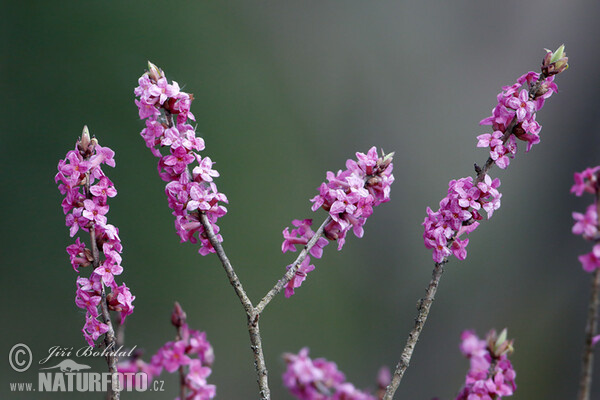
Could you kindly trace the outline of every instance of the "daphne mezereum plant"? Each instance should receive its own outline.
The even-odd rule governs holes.
[[[210,158],[201,156],[198,152],[204,149],[204,140],[195,136],[195,128],[188,122],[196,120],[190,109],[193,96],[180,90],[176,82],[169,83],[164,72],[149,62],[149,70],[140,77],[135,93],[140,118],[145,120],[146,126],[140,133],[153,154],[160,159],[158,164],[160,177],[167,183],[165,190],[169,205],[175,217],[175,228],[182,241],[200,243],[199,254],[217,253],[231,283],[247,314],[251,347],[253,351],[261,399],[271,398],[259,327],[259,317],[273,297],[285,288],[286,297],[290,297],[314,267],[310,262],[309,253],[319,259],[328,240],[338,241],[338,251],[344,246],[346,233],[351,229],[357,237],[363,236],[363,227],[374,207],[390,200],[390,186],[393,182],[392,161],[393,153],[378,157],[375,146],[366,153],[357,153],[357,160],[347,160],[345,171],[327,172],[327,182],[319,186],[319,194],[313,198],[313,212],[322,207],[328,212],[328,216],[316,231],[312,231],[310,219],[292,221],[295,229],[286,228],[283,232],[284,240],[281,251],[296,251],[295,245],[303,245],[304,249],[293,263],[287,266],[287,272],[261,300],[255,307],[249,299],[221,244],[223,239],[216,221],[228,211],[221,203],[227,203],[227,197],[219,192],[213,178],[219,176]],[[160,150],[166,148],[165,155]]]
[[[477,147],[489,148],[489,157],[482,168],[475,163],[475,178],[468,177],[450,181],[447,196],[441,200],[437,212],[427,207],[427,215],[423,223],[424,229],[423,235],[425,246],[433,252],[432,256],[435,263],[431,280],[426,290],[426,295],[418,302],[418,314],[400,358],[384,399],[392,399],[395,392],[410,362],[411,357],[427,318],[437,290],[442,273],[450,255],[454,255],[460,260],[464,260],[467,255],[466,248],[470,239],[460,237],[474,231],[482,219],[481,210],[485,210],[488,220],[500,206],[501,193],[497,189],[500,185],[500,180],[491,178],[487,173],[495,163],[502,169],[506,169],[517,151],[517,139],[527,143],[526,152],[535,144],[539,143],[541,127],[536,120],[536,113],[543,107],[545,100],[558,90],[553,77],[568,68],[567,59],[563,44],[554,52],[548,50],[542,61],[540,73],[531,71],[518,78],[516,83],[503,87],[497,98],[497,105],[493,108],[491,116],[481,120],[480,125],[491,125],[492,133],[478,135]]]
[[[598,332],[598,313],[600,309],[600,241],[599,229],[600,223],[600,165],[574,174],[574,184],[570,191],[579,197],[585,192],[595,195],[594,202],[587,207],[585,214],[576,212],[572,213],[575,223],[572,229],[573,234],[581,235],[585,239],[594,243],[592,251],[579,257],[583,270],[591,274],[591,290],[585,334],[585,340],[578,400],[589,400],[591,394],[593,364],[594,358],[593,348],[600,340]]]
[[[82,137],[76,142],[76,148],[68,152],[64,160],[59,161],[55,182],[59,184],[58,188],[65,197],[62,203],[63,210],[66,215],[66,225],[70,227],[71,238],[81,230],[89,233],[89,249],[78,237],[75,243],[67,247],[73,269],[78,273],[81,267],[94,266],[89,278],[78,276],[75,302],[78,307],[86,310],[86,322],[82,330],[84,337],[90,346],[94,345],[101,335],[104,335],[105,352],[104,352],[112,378],[112,394],[118,398],[117,358],[114,353],[116,340],[109,310],[120,312],[121,324],[125,321],[126,316],[132,313],[134,308],[132,303],[135,298],[124,283],[120,287],[114,278],[122,273],[121,258],[122,247],[118,233],[118,228],[108,223],[106,215],[109,210],[107,199],[116,196],[117,192],[112,182],[102,171],[101,165],[115,166],[114,153],[110,148],[100,146],[95,138],[91,138],[87,127],[84,127]],[[111,288],[108,294],[106,288]]]
[[[312,211],[323,210],[328,214],[314,231],[312,219],[295,220],[283,232],[282,252],[301,250],[282,276],[256,304],[251,301],[224,250],[218,220],[226,214],[227,196],[219,191],[214,179],[220,176],[210,157],[199,154],[205,149],[205,141],[196,135],[191,107],[193,95],[182,91],[177,83],[168,81],[165,72],[148,62],[148,70],[139,78],[135,93],[139,116],[146,123],[141,135],[158,162],[159,176],[166,182],[165,193],[175,219],[175,229],[182,242],[198,243],[201,256],[216,253],[245,311],[261,400],[271,399],[259,322],[260,316],[273,298],[283,290],[286,297],[292,296],[315,266],[311,262],[311,256],[320,259],[329,241],[336,241],[338,250],[342,250],[349,230],[358,238],[363,236],[365,223],[375,207],[390,200],[394,153],[378,155],[376,146],[346,162],[345,169],[328,173],[312,201]],[[526,142],[526,151],[539,142],[541,126],[536,120],[536,114],[552,94],[557,92],[554,76],[569,67],[562,45],[556,52],[547,51],[540,72],[527,72],[512,85],[503,87],[491,116],[481,121],[481,125],[491,125],[491,132],[478,136],[478,147],[488,148],[490,156],[482,167],[475,165],[475,176],[450,181],[448,191],[437,211],[427,208],[423,237],[426,248],[431,249],[435,266],[425,297],[419,302],[417,318],[393,375],[386,367],[379,370],[375,394],[355,388],[333,362],[322,358],[310,359],[308,347],[301,349],[298,354],[286,353],[283,384],[295,398],[306,400],[361,400],[392,399],[408,366],[433,301],[444,267],[451,254],[464,261],[469,238],[463,237],[475,230],[483,218],[482,209],[489,219],[500,206],[499,179],[492,179],[488,173],[494,164],[505,170],[516,153],[518,140]],[[103,335],[109,370],[113,375],[110,397],[118,400],[121,388],[131,390],[131,374],[142,372],[147,380],[155,379],[163,370],[180,375],[180,399],[213,399],[217,388],[207,382],[215,354],[204,333],[188,328],[184,310],[177,302],[170,320],[177,330],[175,340],[168,342],[146,363],[139,352],[119,363],[113,350],[117,345],[109,311],[119,312],[121,323],[133,310],[133,296],[125,285],[118,286],[114,278],[121,273],[121,247],[117,228],[106,223],[107,198],[117,195],[114,186],[99,167],[104,163],[114,167],[114,153],[91,138],[86,128],[76,147],[59,163],[57,179],[61,193],[66,195],[63,205],[72,236],[80,229],[90,233],[90,250],[79,239],[67,249],[74,269],[94,265],[90,278],[79,277],[76,304],[86,310],[85,338],[91,346]],[[470,367],[456,400],[497,399],[512,395],[516,389],[515,372],[508,358],[514,349],[504,330],[498,335],[492,330],[483,341],[471,331],[463,332],[460,349],[470,361]],[[591,237],[588,220],[594,216],[581,216],[580,229]],[[595,247],[585,262],[600,264]],[[598,340],[593,334],[587,342]]]

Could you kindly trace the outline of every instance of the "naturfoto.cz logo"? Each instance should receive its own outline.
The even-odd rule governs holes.
[[[119,373],[113,374],[106,372],[101,373],[85,371],[92,367],[67,358],[49,367],[39,368],[37,387],[31,382],[20,383],[14,382],[10,383],[10,392],[107,392],[111,386],[113,379],[118,379],[120,390],[129,391],[163,391],[163,381],[156,380],[151,382],[147,374],[143,372],[129,373]],[[9,365],[17,372],[24,372],[32,365],[32,352],[27,345],[20,343],[13,346],[9,353]],[[49,349],[49,355],[38,362],[44,364],[54,357],[72,355],[72,349],[55,346]],[[75,355],[85,357],[106,355],[108,351],[98,351],[87,347],[76,350]],[[121,356],[127,356],[131,354],[119,350],[111,353]]]

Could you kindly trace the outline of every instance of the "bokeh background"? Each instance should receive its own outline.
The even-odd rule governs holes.
[[[569,193],[573,172],[600,163],[599,86],[598,2],[493,1],[489,2],[251,2],[115,1],[3,2],[0,17],[1,153],[2,173],[2,325],[0,339],[0,398],[102,398],[102,394],[12,394],[7,382],[37,381],[37,366],[19,375],[5,362],[10,348],[21,341],[31,347],[37,362],[52,345],[78,349],[85,344],[80,332],[84,316],[74,303],[75,277],[63,248],[71,243],[53,179],[58,161],[72,147],[85,123],[104,145],[116,150],[117,168],[106,170],[120,194],[110,202],[109,222],[119,227],[124,247],[124,280],[137,296],[135,313],[127,319],[126,342],[147,350],[147,358],[175,334],[169,319],[174,300],[184,305],[191,327],[206,331],[217,356],[210,382],[218,386],[218,399],[258,398],[244,314],[215,256],[199,257],[196,246],[178,243],[155,162],[139,135],[142,125],[133,102],[133,90],[149,59],[196,97],[192,107],[209,154],[221,174],[217,184],[230,198],[229,214],[220,222],[225,247],[254,302],[274,284],[294,255],[280,253],[281,231],[294,218],[313,217],[309,201],[327,171],[342,168],[346,159],[374,145],[396,153],[392,201],[376,209],[361,240],[352,236],[339,254],[332,245],[294,298],[277,297],[260,319],[273,399],[292,398],[281,386],[282,354],[310,346],[311,356],[334,360],[358,388],[373,388],[378,367],[396,363],[414,319],[416,302],[423,294],[432,270],[431,254],[423,247],[421,223],[427,206],[437,207],[450,179],[472,175],[473,163],[486,160],[486,150],[476,148],[476,136],[487,131],[477,123],[489,114],[499,90],[528,70],[537,70],[544,50],[565,43],[572,68],[557,78],[560,90],[539,114],[543,141],[526,155],[522,147],[506,172],[495,168],[491,174],[502,179],[502,208],[472,235],[467,261],[448,263],[433,309],[397,397],[407,399],[455,398],[469,365],[458,350],[460,332],[470,327],[482,335],[490,329],[508,327],[516,348],[513,359],[518,374],[516,399],[573,399],[577,389],[590,280],[576,259],[591,246],[571,233],[571,211],[584,209],[592,198],[578,199]],[[123,398],[176,398],[177,377],[164,375],[166,393],[126,394]],[[600,398],[600,365],[596,365],[594,398]],[[103,371],[102,359],[90,362],[96,371]]]

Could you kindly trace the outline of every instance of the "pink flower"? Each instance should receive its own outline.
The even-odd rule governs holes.
[[[292,230],[290,234],[288,226],[283,231],[284,242],[282,244],[282,252],[290,251],[295,252],[296,250],[296,245],[306,246],[315,233],[310,227],[312,224],[312,219],[307,219],[303,220],[293,220],[291,224],[297,228]],[[313,256],[317,258],[321,258],[323,253],[323,248],[328,244],[328,240],[322,237],[320,237],[315,245],[311,248],[310,253]]]
[[[511,396],[516,389],[515,379],[516,374],[507,356],[512,350],[512,341],[506,341],[499,343],[495,332],[490,332],[486,340],[479,339],[473,331],[465,331],[461,336],[462,342],[460,346],[461,351],[470,361],[470,368],[465,379],[465,384],[455,400],[491,399],[499,399],[503,396]]]
[[[171,373],[177,370],[180,366],[189,364],[191,360],[185,353],[186,343],[182,341],[177,341],[163,351],[163,365],[166,370]]]
[[[86,310],[86,323],[82,331],[86,341],[91,345],[108,329],[106,324],[97,321],[98,310],[104,285],[110,286],[114,291],[107,294],[107,299],[112,297],[121,299],[123,304],[120,308],[123,318],[134,310],[131,302],[135,297],[127,290],[128,297],[124,297],[123,287],[119,289],[113,277],[122,273],[121,258],[122,247],[117,228],[107,223],[106,213],[110,210],[106,200],[117,195],[113,184],[101,169],[102,164],[115,167],[114,153],[110,148],[99,145],[97,139],[90,138],[89,129],[85,126],[82,136],[77,142],[75,149],[68,152],[66,158],[58,163],[58,172],[54,181],[59,184],[59,190],[65,197],[62,203],[66,225],[70,227],[70,235],[74,236],[80,229],[89,233],[90,228],[94,228],[95,244],[99,247],[101,258],[94,260],[91,249],[87,249],[78,237],[76,243],[66,247],[73,269],[79,273],[79,267],[92,265],[92,261],[99,262],[99,266],[92,271],[89,278],[78,277],[75,302],[77,306]]]
[[[309,348],[302,348],[298,354],[286,353],[283,357],[287,365],[286,370],[283,375],[283,383],[293,396],[302,400],[375,400],[375,397],[365,392],[359,391],[350,383],[346,381],[345,376],[342,372],[338,370],[337,365],[322,358],[313,360],[308,356]]]
[[[520,122],[526,119],[529,119],[536,110],[533,102],[529,100],[529,95],[527,90],[522,89],[517,97],[513,97],[509,98],[506,102],[506,106],[516,110],[516,114],[519,122]]]
[[[121,313],[121,324],[124,323],[127,316],[133,313],[134,307],[132,303],[135,298],[135,296],[131,293],[129,288],[123,282],[122,286],[117,286],[112,288],[112,292],[107,295],[107,301],[110,309]]]
[[[175,82],[169,84],[163,71],[149,62],[149,70],[138,80],[139,86],[133,91],[140,99],[135,101],[140,110],[140,119],[147,119],[146,126],[140,134],[155,156],[160,158],[158,167],[159,175],[167,184],[166,189],[169,207],[173,210],[176,230],[182,241],[202,244],[198,253],[205,255],[215,251],[205,234],[204,229],[200,222],[200,211],[207,215],[215,232],[219,231],[216,221],[226,213],[227,209],[218,202],[228,203],[226,196],[218,191],[212,179],[220,174],[212,168],[213,162],[207,157],[203,158],[195,152],[204,150],[204,139],[196,137],[195,128],[187,120],[194,121],[195,117],[190,111],[193,96],[180,90],[179,85]],[[193,168],[191,174],[188,168],[196,159],[200,165]],[[161,147],[169,147],[169,154],[162,156]],[[217,234],[217,239],[222,242],[222,237]]]
[[[578,258],[582,265],[582,268],[587,272],[594,272],[596,269],[600,269],[600,244],[593,246],[593,251],[587,254],[582,255],[578,257]]]
[[[190,330],[188,354],[198,354],[199,359],[203,365],[212,365],[214,361],[214,352],[212,347],[210,343],[206,338],[206,333],[194,330]]]
[[[148,92],[151,96],[158,97],[158,102],[162,105],[167,99],[167,98],[176,96],[179,92],[179,86],[177,82],[173,82],[173,85],[168,84],[166,78],[162,77],[155,84],[149,85]]]
[[[109,178],[105,176],[102,176],[97,184],[90,187],[90,191],[92,194],[100,199],[100,203],[106,203],[108,197],[115,197],[117,194],[117,192]]]
[[[214,177],[219,177],[219,172],[212,169],[212,165],[214,164],[208,156],[203,159],[198,155],[197,158],[199,165],[194,168],[192,172],[193,179],[197,181],[212,182]]]
[[[66,250],[69,255],[73,269],[77,272],[79,272],[78,268],[81,266],[87,266],[91,265],[91,261],[87,257],[85,250],[85,244],[81,242],[78,237],[75,244],[67,246]]]
[[[101,297],[94,292],[88,292],[78,288],[75,302],[78,307],[87,310],[90,316],[95,318],[99,316],[98,310],[97,308],[101,301]]]
[[[447,196],[440,201],[440,209],[434,213],[428,206],[427,215],[423,223],[424,229],[423,237],[426,248],[433,250],[433,261],[441,262],[452,253],[460,260],[464,260],[467,254],[466,247],[469,243],[469,239],[459,239],[460,235],[472,233],[479,225],[476,221],[482,218],[478,210],[482,208],[486,211],[489,219],[495,209],[499,208],[501,195],[496,188],[501,184],[498,179],[493,181],[487,176],[475,186],[471,177],[450,181]]]
[[[573,193],[577,196],[582,196],[583,192],[587,192],[593,194],[597,193],[598,187],[598,173],[600,170],[600,165],[592,168],[588,168],[583,171],[579,173],[578,172],[574,173],[574,178],[575,184],[572,186],[571,191]]]
[[[192,330],[185,324],[186,314],[177,302],[172,314],[171,321],[178,331],[178,340],[174,342],[167,342],[152,356],[151,361],[147,366],[153,376],[158,377],[164,368],[169,372],[183,371],[182,382],[187,392],[186,399],[197,399],[202,400],[215,398],[216,394],[216,386],[207,383],[207,379],[212,373],[210,366],[214,359],[212,347],[206,339],[206,333]],[[192,354],[198,354],[198,358],[192,358]]]
[[[186,170],[187,166],[195,160],[194,156],[188,153],[184,147],[179,147],[175,149],[171,149],[172,154],[164,157],[163,160],[164,165],[172,167],[174,173],[178,175],[182,174]]]
[[[310,261],[310,257],[307,255],[298,268],[293,278],[287,283],[285,290],[285,297],[287,298],[291,297],[294,293],[294,289],[300,287],[302,283],[306,278],[307,274],[315,269],[315,265],[309,265]],[[290,265],[288,269],[292,266]]]
[[[93,346],[95,341],[103,334],[107,332],[109,328],[106,324],[102,323],[93,317],[88,315],[86,318],[86,323],[83,330],[89,335],[88,340],[88,345]]]
[[[573,219],[576,221],[572,229],[572,233],[578,235],[583,235],[584,238],[588,240],[593,240],[596,236],[598,232],[598,221],[597,208],[596,204],[590,204],[587,209],[585,215],[580,213],[574,212],[572,214]]]
[[[357,161],[347,159],[346,170],[335,173],[328,171],[326,175],[327,183],[322,183],[318,188],[319,194],[310,200],[313,204],[311,209],[315,211],[322,208],[329,213],[331,220],[324,228],[324,237],[320,237],[311,249],[310,254],[317,258],[321,258],[324,246],[331,240],[336,240],[338,244],[338,250],[341,250],[345,242],[346,233],[351,229],[356,237],[362,237],[364,233],[364,225],[367,219],[373,212],[374,207],[390,200],[390,187],[394,180],[392,173],[393,167],[392,161],[393,153],[378,158],[376,148],[372,147],[366,154],[358,152],[356,154]],[[315,233],[310,229],[311,219],[293,220],[294,229],[285,228],[283,232],[284,240],[282,244],[282,252],[296,251],[296,245],[306,246]],[[315,266],[309,265],[308,256],[286,287],[285,293],[286,297],[290,297],[306,278],[306,273],[313,270]]]
[[[102,277],[103,283],[108,286],[112,286],[114,283],[114,276],[122,273],[123,269],[120,265],[104,261],[99,267],[94,270],[94,274],[95,273]]]
[[[86,199],[84,202],[84,209],[82,215],[89,220],[101,225],[105,225],[107,223],[107,219],[105,216],[109,209],[108,205],[101,206],[92,200]]]
[[[328,183],[323,183],[319,188],[319,194],[312,199],[313,205],[311,210],[315,211],[319,208],[325,209],[337,224],[326,227],[325,236],[331,240],[338,240],[338,250],[342,247],[344,240],[346,232],[353,228],[356,237],[361,237],[363,233],[363,227],[367,219],[372,213],[374,207],[382,203],[389,201],[390,187],[394,180],[392,173],[393,166],[392,161],[392,154],[378,158],[376,148],[372,147],[366,154],[357,152],[356,156],[358,161],[350,160],[346,162],[347,169],[336,174],[332,172],[327,172]]]

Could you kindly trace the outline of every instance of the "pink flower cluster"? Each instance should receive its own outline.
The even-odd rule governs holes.
[[[228,211],[220,203],[228,203],[227,197],[219,192],[212,178],[220,176],[212,167],[214,163],[209,157],[203,157],[197,153],[205,148],[204,140],[200,137],[196,137],[195,129],[190,122],[196,120],[190,109],[193,96],[180,90],[176,81],[169,84],[163,71],[149,62],[149,70],[141,76],[135,89],[136,101],[140,118],[145,120],[146,127],[142,130],[141,135],[154,155],[160,159],[158,165],[159,175],[167,184],[165,189],[169,205],[175,218],[175,228],[182,242],[201,243],[200,254],[205,255],[215,251],[208,238],[200,221],[200,212],[206,214],[219,241],[223,241],[216,221]],[[160,150],[163,146],[168,148],[168,153],[164,156]],[[197,164],[190,173],[189,166],[196,162]]]
[[[335,174],[329,170],[326,175],[328,182],[320,184],[318,195],[311,199],[313,212],[322,208],[330,214],[331,222],[324,227],[324,235],[327,239],[319,238],[315,246],[311,249],[310,254],[317,258],[321,258],[324,246],[328,244],[328,240],[337,240],[339,251],[344,246],[347,231],[352,229],[356,237],[362,237],[364,233],[363,227],[367,219],[373,212],[373,208],[390,200],[391,185],[394,181],[393,171],[393,153],[378,157],[376,148],[372,147],[366,154],[356,152],[357,161],[349,159],[346,163],[346,170],[340,170]],[[305,246],[315,233],[309,227],[313,224],[311,219],[293,220],[292,224],[296,227],[290,231],[287,226],[283,231],[284,240],[282,244],[282,251],[296,251],[296,245]],[[314,266],[310,264],[310,258],[308,255],[298,269],[295,276],[287,285],[285,295],[289,297],[294,294],[294,289],[300,286],[306,277],[307,273],[313,270]]]
[[[461,235],[468,234],[477,228],[482,217],[481,210],[486,210],[488,220],[499,207],[501,195],[497,189],[500,185],[499,179],[492,179],[486,174],[484,180],[475,184],[472,177],[463,178],[450,181],[447,196],[440,201],[439,208],[436,212],[427,207],[427,216],[423,222],[424,230],[423,236],[426,248],[433,249],[433,261],[442,262],[445,257],[454,254],[459,260],[464,260],[468,254],[466,248],[469,242],[468,238],[461,239]]]
[[[308,348],[302,348],[298,354],[285,353],[283,357],[287,365],[286,370],[283,375],[283,384],[291,393],[295,397],[301,400],[376,400],[375,396],[359,390],[355,388],[353,384],[347,382],[344,374],[338,370],[335,363],[322,358],[312,360],[308,355]],[[383,368],[380,372],[379,385],[380,386],[389,384],[389,370]]]
[[[135,387],[150,387],[150,383],[153,381],[154,377],[160,373],[154,365],[146,363],[141,357],[143,352],[141,351],[135,350],[129,359],[119,361],[117,368],[119,373],[120,385],[123,390],[131,390]],[[141,382],[138,380],[144,380]]]
[[[575,173],[574,178],[575,184],[571,187],[571,192],[577,196],[581,196],[585,192],[593,194],[596,196],[594,203],[588,206],[585,214],[575,212],[571,213],[575,221],[572,232],[577,235],[582,235],[584,239],[591,241],[596,242],[591,252],[580,256],[578,256],[583,268],[586,272],[592,272],[600,268],[600,248],[598,230],[599,221],[598,216],[598,203],[600,196],[600,184],[599,180],[600,170],[600,165],[593,168],[588,168],[580,173]]]
[[[176,341],[170,341],[164,344],[151,359],[150,363],[145,363],[137,353],[132,359],[119,363],[118,370],[124,377],[125,384],[130,383],[133,379],[127,376],[144,372],[149,382],[158,377],[164,369],[170,373],[184,369],[184,380],[186,391],[185,400],[204,400],[213,399],[216,395],[216,385],[208,384],[207,379],[212,373],[211,367],[214,361],[214,354],[212,346],[206,338],[206,333],[191,329],[185,321],[186,315],[177,302],[171,319],[178,331],[178,337]]]
[[[536,120],[536,112],[542,108],[546,99],[550,97],[552,93],[557,92],[557,86],[554,82],[554,76],[542,76],[543,82],[539,83],[542,90],[530,95],[530,89],[539,81],[541,74],[530,71],[518,78],[515,84],[502,87],[503,91],[497,96],[498,103],[494,108],[491,116],[484,119],[479,123],[483,125],[491,125],[494,132],[484,134],[477,137],[478,141],[477,147],[490,148],[490,156],[501,169],[506,169],[517,150],[516,138],[527,142],[526,153],[530,150],[532,146],[540,142],[539,134],[542,128]],[[510,124],[515,124],[512,133],[506,141],[501,140]],[[525,84],[527,88],[522,88]]]
[[[527,142],[527,152],[540,141],[539,135],[541,127],[536,120],[536,112],[542,108],[546,99],[558,90],[553,77],[568,68],[566,53],[562,45],[555,53],[548,50],[542,62],[542,73],[529,72],[518,78],[515,84],[503,87],[491,116],[480,121],[480,125],[491,125],[494,132],[478,135],[477,147],[490,148],[490,163],[495,163],[502,169],[506,169],[517,150],[516,138]],[[427,207],[427,216],[423,222],[425,247],[433,250],[433,261],[440,262],[452,254],[462,261],[466,258],[469,239],[460,239],[461,235],[470,233],[478,227],[478,220],[482,219],[479,210],[483,208],[486,212],[488,220],[495,210],[499,208],[501,195],[496,188],[501,185],[498,179],[493,180],[476,166],[478,176],[474,183],[472,177],[450,181],[448,195],[441,201],[439,210],[435,212]]]
[[[214,361],[214,355],[212,347],[206,338],[205,332],[200,332],[195,330],[189,329],[187,324],[183,324],[180,330],[183,334],[179,340],[167,342],[151,359],[151,365],[153,366],[155,377],[161,374],[163,368],[170,373],[178,371],[180,367],[187,367],[187,371],[185,374],[185,384],[188,390],[187,400],[202,400],[211,399],[216,396],[216,386],[207,383],[207,379],[212,372],[210,367]],[[198,358],[191,358],[194,354]]]
[[[115,167],[114,152],[107,147],[100,146],[95,138],[90,137],[86,126],[82,136],[77,142],[75,150],[69,151],[64,159],[59,161],[55,181],[58,185],[59,190],[65,197],[61,204],[66,217],[66,225],[70,227],[71,238],[80,230],[90,233],[99,251],[104,257],[90,274],[89,278],[78,276],[75,302],[78,307],[86,310],[86,322],[82,331],[86,340],[91,347],[102,334],[108,332],[108,325],[98,320],[100,314],[98,308],[100,304],[105,285],[112,290],[106,297],[109,310],[120,312],[122,323],[134,308],[132,303],[135,298],[124,283],[119,287],[114,278],[123,272],[121,261],[122,246],[118,233],[118,228],[108,223],[106,215],[109,210],[107,199],[116,196],[117,192],[112,182],[102,171],[101,164]],[[78,237],[75,243],[66,247],[74,270],[79,273],[79,268],[94,265],[93,252]]]
[[[494,331],[490,332],[486,340],[479,339],[473,331],[465,331],[461,336],[462,342],[460,346],[461,351],[470,361],[470,368],[465,380],[465,384],[455,400],[491,400],[500,399],[504,396],[512,396],[516,388],[515,380],[516,374],[507,356],[512,352],[512,341],[506,341],[506,329],[497,337]]]

